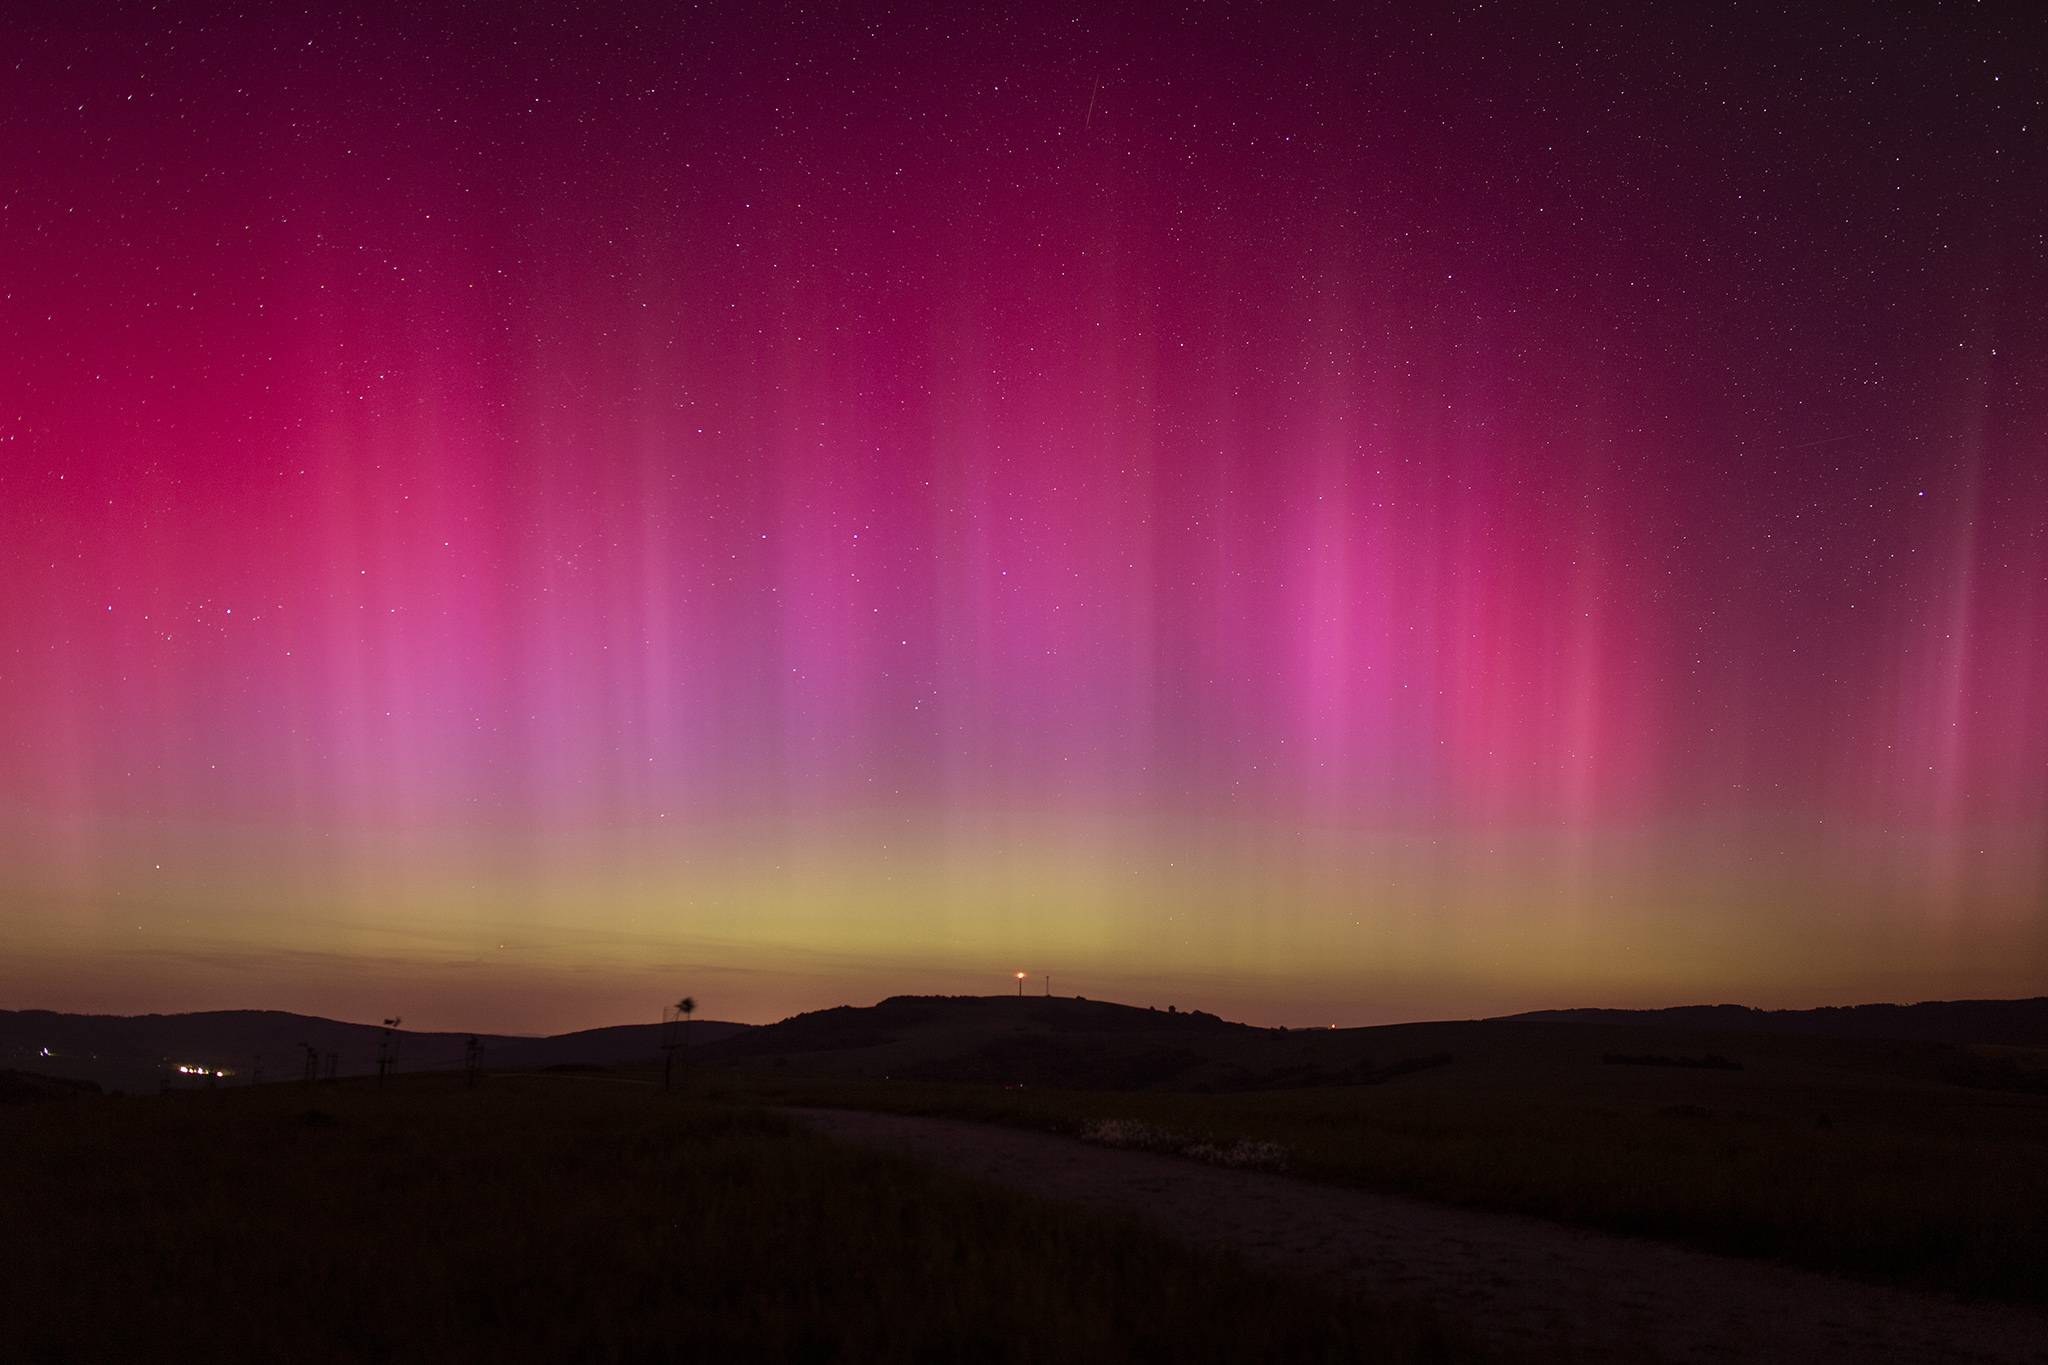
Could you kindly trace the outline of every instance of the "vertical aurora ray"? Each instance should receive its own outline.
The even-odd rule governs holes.
[[[1198,1003],[1257,1021],[1370,1020],[1551,1004],[1825,1001],[2040,991],[2048,816],[2048,264],[2016,230],[2019,185],[2048,183],[2019,71],[1955,104],[1896,98],[2015,40],[1957,23],[1875,64],[1859,153],[1824,136],[1827,110],[1712,25],[1687,41],[1742,74],[1740,98],[1690,96],[1682,42],[1608,50],[1571,28],[1581,75],[1532,60],[1514,20],[1465,20],[1449,35],[1220,13],[1159,33],[1134,19],[818,20],[619,12],[538,33],[481,10],[432,35],[288,17],[45,22],[0,113],[7,164],[0,378],[0,976],[18,1005],[127,1010],[250,1004],[501,1029],[616,1023],[686,976],[722,1015],[756,1018],[893,991],[980,990],[1022,963],[1092,995]]]

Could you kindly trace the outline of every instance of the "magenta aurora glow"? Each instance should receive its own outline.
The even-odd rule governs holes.
[[[687,988],[717,1017],[757,1020],[899,992],[997,992],[1022,969],[1080,993],[1293,1024],[1717,1000],[1779,1006],[2048,992],[2048,146],[2040,19],[2021,8],[1820,9],[1764,25],[1673,7],[1373,14],[1360,7],[902,9],[398,7],[343,15],[171,5],[145,13],[37,8],[0,97],[0,983],[14,1006],[115,1011],[261,1006],[454,1028],[558,1030],[638,1019]]]

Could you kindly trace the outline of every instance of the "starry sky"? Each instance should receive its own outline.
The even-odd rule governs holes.
[[[542,1032],[641,1020],[686,990],[710,1017],[756,1020],[892,994],[1046,989],[1292,1025],[1715,1001],[1782,1006],[2048,993],[2048,52],[2048,24],[2032,6],[996,6],[171,4],[26,5],[11,17],[0,116],[0,987],[4,1006],[123,1012],[256,1006],[454,1028]]]

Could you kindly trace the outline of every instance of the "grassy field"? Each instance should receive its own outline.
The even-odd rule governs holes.
[[[874,1153],[832,1145],[771,1112],[646,1086],[562,1076],[499,1079],[467,1092],[454,1077],[415,1076],[380,1094],[364,1082],[52,1101],[0,1109],[0,1151],[9,1190],[0,1205],[0,1356],[17,1361],[935,1361],[1422,1361],[1475,1359],[1477,1354],[1413,1314],[1362,1304],[1331,1287],[1278,1278],[1164,1240],[1132,1221],[1049,1206]]]
[[[1452,1061],[1369,1084],[1233,1093],[1114,1092],[912,1082],[850,1076],[859,1053],[832,1054],[839,1075],[799,1075],[803,1057],[707,1072],[731,1100],[844,1106],[984,1119],[1170,1151],[1199,1147],[1212,1159],[1272,1164],[1311,1179],[1667,1239],[1735,1255],[1779,1258],[1806,1267],[2048,1307],[2048,1095],[1954,1085],[1944,1078],[2008,1069],[2014,1050],[1475,1021],[1290,1035],[1267,1046],[1297,1049],[1302,1065],[1338,1076],[1368,1052],[1376,1063],[1448,1055]],[[1724,1056],[1733,1067],[1612,1065],[1606,1056],[1700,1058]],[[2017,1064],[2021,1075],[2038,1074],[2047,1058],[2030,1055]]]

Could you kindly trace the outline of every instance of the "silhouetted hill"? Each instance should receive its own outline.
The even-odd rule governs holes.
[[[89,1080],[110,1088],[154,1091],[167,1077],[175,1083],[204,1083],[176,1069],[181,1066],[228,1072],[225,1084],[249,1083],[260,1069],[265,1080],[286,1080],[302,1075],[304,1043],[321,1053],[336,1052],[340,1075],[372,1072],[384,1028],[277,1011],[224,1011],[142,1016],[82,1015],[31,1010],[0,1012],[0,1064]],[[660,1024],[614,1026],[549,1037],[534,1037],[398,1030],[400,1070],[406,1071],[460,1067],[469,1037],[479,1036],[487,1068],[527,1068],[561,1064],[608,1065],[651,1061],[659,1055]],[[720,1021],[692,1021],[693,1043],[726,1038],[751,1026]]]
[[[800,1077],[994,1084],[1068,1090],[1234,1092],[1377,1085],[1393,1080],[1431,1092],[1584,1089],[1600,1092],[1642,1084],[1632,1073],[1659,1069],[1608,1066],[1606,1058],[1715,1058],[1661,1069],[1675,1072],[1826,1067],[1876,1069],[1909,1084],[1936,1083],[2029,1093],[2048,1086],[2040,1054],[2024,1045],[2048,1037],[2048,1000],[1956,1002],[1807,1011],[1760,1011],[1731,1006],[1651,1011],[1580,1010],[1543,1012],[1507,1019],[1428,1022],[1349,1029],[1267,1030],[1199,1012],[1180,1013],[1068,997],[899,997],[868,1007],[842,1007],[802,1014],[696,1050],[702,1065]],[[1727,1041],[1735,1032],[1757,1035],[1754,1044]]]
[[[2048,1043],[2048,997],[2017,1000],[1934,1001],[1909,1005],[1879,1004],[1799,1010],[1761,1010],[1732,1004],[1678,1007],[1654,1010],[1572,1009],[1529,1012],[1505,1017],[1519,1021],[1615,1025],[1728,1032],[1797,1034],[1828,1037],[1930,1042],[2023,1045]]]
[[[1047,997],[904,997],[891,998],[871,1007],[841,1007],[799,1015],[701,1049],[697,1060],[706,1065],[788,1068],[797,1074],[1019,1085],[1080,1090],[1234,1091],[1377,1082],[1447,1060],[1439,1055],[1368,1057],[1362,1030],[1292,1032],[1234,1023],[1204,1012],[1162,1011],[1097,1001]]]
[[[1175,1037],[1233,1031],[1264,1032],[1199,1011],[1184,1013],[1065,998],[993,996],[989,997],[898,996],[869,1007],[843,1006],[796,1015],[774,1024],[759,1027],[707,1051],[707,1056],[734,1057],[844,1050],[885,1045],[906,1034],[987,1027],[1016,1030],[1021,1026],[1065,1034],[1149,1035]]]
[[[775,1069],[797,1075],[982,1083],[1082,1090],[1250,1091],[1377,1084],[1461,1059],[1460,1074],[1489,1056],[1533,1058],[1559,1052],[1597,1065],[1602,1056],[1730,1052],[1712,1038],[1738,1034],[1917,1043],[1950,1048],[1912,1066],[1952,1083],[2006,1090],[2036,1090],[2047,1084],[2036,1056],[1979,1055],[1972,1046],[2048,1047],[2048,998],[1767,1011],[1726,1004],[1640,1011],[1591,1009],[1540,1011],[1489,1021],[1455,1021],[1334,1030],[1266,1029],[1225,1020],[1207,1012],[1162,1010],[1070,998],[898,996],[868,1007],[845,1006],[802,1014],[763,1027],[700,1019],[688,1027],[693,1060],[714,1066]],[[295,1079],[303,1073],[302,1043],[337,1057],[342,1076],[373,1072],[382,1027],[272,1011],[226,1011],[144,1016],[79,1015],[0,1010],[0,1067],[89,1081],[108,1089],[154,1091],[161,1083],[203,1084]],[[661,1027],[646,1023],[544,1037],[481,1035],[487,1070],[644,1064],[658,1060]],[[401,1072],[460,1067],[469,1033],[399,1031]],[[179,1066],[231,1073],[220,1083],[178,1073]]]

